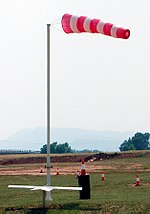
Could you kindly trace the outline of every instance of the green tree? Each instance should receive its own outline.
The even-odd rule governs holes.
[[[133,139],[129,138],[129,139],[124,141],[120,146],[120,148],[119,146],[120,151],[138,150],[146,150],[150,149],[150,141],[149,143],[150,134],[148,133],[143,134],[138,132],[138,133],[135,134],[132,138]]]
[[[50,144],[50,152],[53,154],[57,153],[57,142],[52,142],[54,143]]]
[[[71,146],[68,146],[70,145],[66,142],[62,144],[57,144],[57,142],[52,142],[54,143],[50,144],[50,153],[52,154],[56,154],[56,153],[60,154],[65,153],[71,153],[73,152],[71,148]],[[43,146],[40,150],[41,155],[42,154],[46,154],[47,152],[47,146],[46,144],[44,145]]]
[[[136,149],[137,150],[148,150],[149,148],[149,142],[150,134],[148,133],[143,134],[141,133],[136,133],[134,137],[132,138],[132,142],[134,146]]]
[[[46,144],[44,145],[43,146],[40,150],[41,155],[42,154],[46,154],[47,152],[47,145]]]

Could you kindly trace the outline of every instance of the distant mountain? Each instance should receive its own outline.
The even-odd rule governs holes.
[[[80,150],[87,149],[92,150],[97,149],[101,151],[118,151],[119,149],[120,144],[125,140],[132,136],[135,133],[131,132],[127,132],[109,131],[104,131],[86,130],[82,129],[62,128],[55,128],[53,129],[52,130],[52,139],[54,143],[54,141],[61,142],[68,142],[74,150],[75,149]]]
[[[85,149],[94,150],[96,149],[102,151],[106,152],[107,151],[118,151],[120,146],[122,142],[135,134],[133,132],[129,132],[109,131],[98,131],[81,129],[69,128],[52,128],[51,131],[51,142],[56,142],[61,143],[68,142],[72,149],[81,150]],[[40,150],[41,147],[45,144],[46,144],[46,128],[42,127],[37,127],[39,128],[29,129],[25,129],[19,130],[19,131],[8,138],[2,141],[0,141],[0,149],[12,149],[33,150]]]

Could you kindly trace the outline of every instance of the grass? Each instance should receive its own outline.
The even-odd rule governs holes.
[[[135,179],[135,174],[126,172],[122,173],[118,172],[119,173],[110,172],[103,183],[98,173],[90,175],[91,195],[91,199],[87,200],[80,200],[78,191],[62,191],[60,190],[52,192],[53,202],[48,202],[46,206],[47,208],[46,213],[100,213],[143,213],[147,214],[150,213],[150,192],[149,177],[149,173],[142,173],[141,175],[142,185],[138,187],[134,187]],[[42,204],[42,191],[34,191],[19,189],[11,189],[7,188],[8,184],[14,184],[41,185],[46,184],[45,177],[39,176],[0,176],[0,209],[1,213],[15,213],[13,212],[22,213],[39,213],[43,212],[41,202]],[[75,176],[68,175],[66,176],[52,176],[52,185],[67,186],[78,186],[78,182]]]
[[[42,185],[46,184],[46,176],[40,176],[23,175],[19,176],[0,176],[0,213],[14,214],[15,213],[20,214],[25,213],[29,214],[34,213],[71,214],[83,214],[88,213],[109,214],[150,214],[150,169],[149,158],[144,156],[136,158],[104,160],[99,162],[88,163],[85,165],[92,165],[94,167],[99,164],[104,168],[105,176],[106,180],[102,183],[101,178],[101,172],[95,172],[90,174],[91,199],[85,200],[80,200],[79,193],[78,191],[52,191],[53,202],[46,202],[46,210],[42,209],[42,191],[33,191],[22,189],[11,189],[7,187],[10,184]],[[75,175],[61,175],[59,176],[52,176],[52,185],[61,186],[78,186],[78,181]],[[141,186],[135,187],[135,181],[137,172],[138,173],[141,181]],[[106,166],[110,166],[115,167],[112,169],[105,169]],[[61,166],[68,166],[68,163],[61,163]],[[28,165],[24,165],[23,167],[28,167]]]

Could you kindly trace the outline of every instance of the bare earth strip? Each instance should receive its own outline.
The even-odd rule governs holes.
[[[3,167],[1,168],[0,169],[0,175],[46,175],[46,169],[44,168],[40,169],[42,168],[37,169],[39,168],[28,169],[24,169],[17,167],[19,168],[6,167],[8,168]],[[80,171],[80,166],[74,166],[68,167],[70,166],[66,166],[59,168],[59,174],[64,175],[72,174],[77,175],[77,171]],[[105,165],[101,166],[93,166],[91,165],[86,167],[86,171],[89,173],[95,173],[100,172],[100,174],[103,169],[107,170],[110,169],[117,169],[114,167]],[[57,168],[52,168],[51,170],[51,174],[54,175],[56,175]],[[41,171],[42,169],[42,173]]]
[[[140,172],[144,171],[146,172],[150,172],[149,161],[148,162],[150,155],[150,151],[142,151],[138,152],[128,153],[129,152],[121,153],[110,153],[88,154],[84,154],[78,155],[74,154],[66,155],[52,155],[51,160],[51,174],[56,175],[58,167],[59,174],[64,175],[72,174],[76,176],[81,169],[81,161],[84,157],[87,174],[88,173],[102,173],[103,169],[104,171],[111,170],[116,171]],[[34,155],[0,155],[0,175],[46,175],[46,155],[42,155],[38,154]]]

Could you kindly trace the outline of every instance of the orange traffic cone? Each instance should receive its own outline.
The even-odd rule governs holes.
[[[57,166],[56,171],[56,175],[59,175],[59,168]]]
[[[40,168],[40,173],[44,173],[43,169],[42,168],[42,164]]]
[[[135,186],[140,186],[140,179],[138,175],[136,177],[136,182]]]
[[[105,180],[105,176],[103,171],[101,175],[101,180],[104,181]]]
[[[83,159],[81,162],[81,175],[86,175],[85,163]]]

